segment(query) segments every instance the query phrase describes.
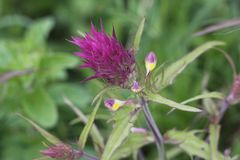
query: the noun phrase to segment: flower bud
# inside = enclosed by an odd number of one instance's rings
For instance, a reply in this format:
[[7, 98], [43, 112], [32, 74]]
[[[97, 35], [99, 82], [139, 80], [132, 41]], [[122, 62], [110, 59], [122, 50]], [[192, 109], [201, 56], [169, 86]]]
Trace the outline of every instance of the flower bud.
[[156, 67], [157, 62], [157, 58], [154, 52], [150, 52], [146, 57], [145, 60], [146, 74], [147, 76], [149, 73], [150, 72]]
[[131, 89], [133, 92], [137, 93], [141, 91], [142, 89], [138, 82], [136, 81], [134, 81], [132, 86]]
[[112, 111], [116, 111], [117, 110], [121, 107], [127, 102], [125, 101], [123, 101], [115, 99], [108, 99], [104, 101], [105, 106]]
[[146, 134], [147, 132], [148, 131], [144, 128], [138, 128], [132, 127], [131, 130], [132, 133], [137, 133]]
[[50, 146], [48, 149], [41, 151], [42, 154], [51, 158], [61, 159], [74, 160], [74, 159], [82, 157], [82, 152], [75, 150], [70, 146], [69, 145], [61, 144], [56, 144], [58, 145]]
[[234, 81], [233, 84], [231, 91], [228, 97], [227, 96], [227, 101], [232, 104], [238, 103], [240, 100], [240, 75], [236, 76]]

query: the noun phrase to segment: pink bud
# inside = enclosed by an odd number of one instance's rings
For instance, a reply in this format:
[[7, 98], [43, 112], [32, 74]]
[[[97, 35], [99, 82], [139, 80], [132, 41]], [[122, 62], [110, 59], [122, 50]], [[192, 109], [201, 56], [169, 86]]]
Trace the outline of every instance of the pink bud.
[[56, 144], [58, 145], [51, 146], [47, 149], [41, 151], [42, 154], [51, 158], [61, 159], [74, 160], [76, 158], [80, 158], [82, 156], [82, 152], [75, 150], [70, 146], [63, 144]]

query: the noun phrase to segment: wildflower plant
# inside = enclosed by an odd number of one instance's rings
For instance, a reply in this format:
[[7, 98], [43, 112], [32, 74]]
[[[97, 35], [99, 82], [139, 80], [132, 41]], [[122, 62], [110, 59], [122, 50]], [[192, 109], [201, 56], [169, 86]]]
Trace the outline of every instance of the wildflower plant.
[[[150, 51], [145, 58], [145, 62], [137, 62], [136, 57], [139, 53], [139, 47], [145, 20], [143, 19], [140, 24], [132, 44], [132, 47], [126, 48], [119, 42], [113, 28], [112, 34], [107, 34], [104, 30], [102, 23], [100, 31], [92, 24], [90, 32], [80, 36], [75, 36], [69, 41], [78, 47], [79, 51], [73, 53], [84, 61], [80, 68], [90, 68], [94, 74], [84, 80], [86, 82], [93, 79], [97, 79], [103, 82], [105, 86], [96, 96], [93, 100], [92, 105], [94, 107], [89, 117], [86, 117], [66, 96], [64, 99], [66, 103], [77, 115], [85, 124], [78, 141], [78, 147], [73, 148], [68, 144], [64, 143], [54, 136], [44, 130], [31, 120], [24, 118], [30, 123], [48, 140], [50, 144], [47, 149], [42, 151], [43, 155], [51, 158], [73, 160], [83, 157], [90, 160], [116, 160], [140, 153], [142, 147], [151, 143], [155, 143], [158, 153], [158, 159], [163, 160], [170, 159], [168, 152], [164, 147], [166, 143], [177, 144], [183, 150], [192, 156], [196, 156], [207, 160], [213, 158], [215, 160], [224, 160], [224, 155], [219, 152], [217, 148], [217, 144], [214, 138], [219, 137], [220, 125], [211, 123], [209, 127], [210, 144], [195, 135], [201, 131], [181, 131], [171, 130], [162, 135], [151, 113], [151, 103], [157, 103], [161, 105], [169, 107], [170, 111], [179, 110], [189, 112], [202, 112], [203, 108], [194, 107], [189, 105], [190, 102], [202, 99], [224, 99], [224, 96], [218, 92], [207, 92], [188, 99], [180, 103], [165, 97], [159, 94], [161, 90], [174, 83], [177, 76], [191, 63], [201, 55], [210, 49], [214, 47], [223, 45], [224, 43], [217, 41], [207, 42], [168, 66], [164, 66], [157, 63], [157, 53]], [[103, 103], [112, 115], [113, 128], [109, 136], [103, 136], [100, 130], [94, 122], [99, 108]], [[97, 155], [91, 156], [85, 152], [85, 147], [89, 136], [91, 136], [94, 147]], [[129, 94], [128, 99], [119, 98], [110, 93], [114, 90], [120, 92], [125, 89]], [[141, 112], [144, 114], [145, 119], [148, 129], [135, 124]], [[239, 97], [233, 86], [232, 94]], [[144, 71], [142, 68], [138, 69], [137, 66], [145, 66]], [[239, 84], [237, 80], [235, 86]]]

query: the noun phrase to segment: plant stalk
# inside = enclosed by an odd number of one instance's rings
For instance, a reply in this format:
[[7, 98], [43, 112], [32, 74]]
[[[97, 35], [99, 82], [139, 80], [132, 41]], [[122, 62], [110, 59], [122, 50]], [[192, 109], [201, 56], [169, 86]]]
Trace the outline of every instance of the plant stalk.
[[221, 107], [219, 113], [218, 120], [217, 118], [217, 123], [221, 123], [220, 122], [222, 119], [225, 113], [229, 107], [229, 103], [226, 99], [222, 102]]
[[88, 154], [89, 153], [83, 152], [82, 155], [84, 157], [88, 160], [99, 160], [99, 158]]
[[[221, 121], [225, 113], [229, 107], [230, 105], [227, 99], [225, 99], [225, 100], [221, 102], [220, 107], [219, 114], [217, 116], [210, 119], [210, 123], [215, 124], [215, 125], [220, 124]], [[205, 141], [209, 141], [209, 135], [207, 135], [207, 138], [206, 136]], [[193, 160], [201, 160], [199, 159], [201, 158], [197, 157]]]
[[154, 136], [156, 143], [157, 148], [159, 153], [159, 160], [164, 160], [166, 159], [165, 156], [164, 146], [163, 137], [157, 126], [155, 121], [154, 120], [152, 115], [148, 107], [148, 104], [144, 97], [141, 96], [140, 99], [141, 97], [141, 105], [143, 109], [146, 121]]

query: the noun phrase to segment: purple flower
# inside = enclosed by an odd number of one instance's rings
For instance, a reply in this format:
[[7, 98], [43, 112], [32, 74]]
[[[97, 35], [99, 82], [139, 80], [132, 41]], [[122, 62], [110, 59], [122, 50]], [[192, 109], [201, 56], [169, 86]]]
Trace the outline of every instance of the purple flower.
[[137, 93], [141, 91], [142, 89], [138, 82], [136, 81], [134, 81], [132, 86], [131, 89], [133, 92]]
[[157, 62], [157, 58], [154, 52], [152, 52], [148, 53], [148, 54], [145, 58], [145, 63], [146, 71], [147, 69], [146, 75], [148, 75], [150, 71], [151, 72], [156, 66]]
[[104, 105], [109, 109], [112, 111], [116, 111], [117, 110], [121, 107], [126, 104], [126, 101], [122, 101], [117, 99], [107, 99], [104, 101]]
[[126, 50], [122, 45], [116, 38], [114, 29], [113, 27], [112, 35], [107, 35], [104, 31], [103, 26], [100, 32], [96, 30], [93, 23], [91, 27], [91, 32], [87, 33], [84, 37], [73, 37], [71, 42], [76, 45], [80, 47], [81, 51], [74, 54], [82, 58], [84, 62], [81, 68], [90, 68], [96, 73], [84, 80], [89, 80], [97, 78], [101, 78], [111, 85], [115, 85], [120, 86], [124, 88], [130, 86], [131, 82], [134, 78], [135, 58], [132, 50]]

